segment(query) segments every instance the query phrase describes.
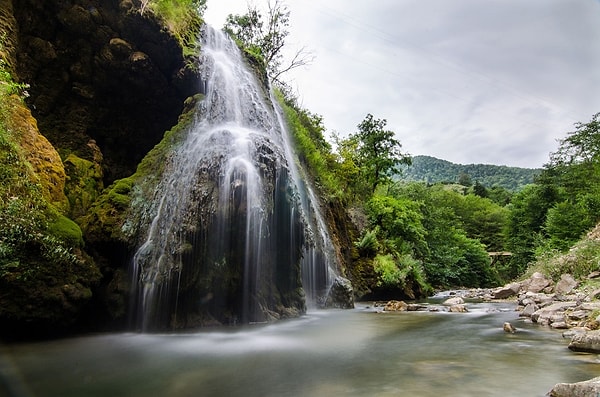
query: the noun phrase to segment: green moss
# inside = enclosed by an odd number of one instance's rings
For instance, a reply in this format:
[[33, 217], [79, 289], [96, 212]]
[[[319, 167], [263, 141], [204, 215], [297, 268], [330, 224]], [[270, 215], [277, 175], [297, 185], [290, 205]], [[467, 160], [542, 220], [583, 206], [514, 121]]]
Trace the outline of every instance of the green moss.
[[73, 153], [69, 153], [63, 161], [67, 175], [67, 180], [65, 186], [65, 193], [69, 201], [71, 217], [76, 220], [86, 214], [103, 189], [103, 174], [101, 165], [99, 164], [79, 157]]
[[74, 221], [60, 214], [56, 213], [50, 220], [48, 224], [48, 233], [71, 247], [83, 247], [83, 238], [81, 229]]
[[178, 124], [164, 134], [163, 138], [144, 158], [139, 164], [135, 173], [130, 177], [118, 180], [104, 190], [89, 210], [85, 217], [80, 220], [87, 239], [93, 242], [117, 240], [126, 244], [130, 244], [130, 239], [136, 234], [141, 215], [144, 211], [142, 207], [148, 204], [148, 197], [152, 196], [155, 188], [162, 175], [169, 156], [183, 141], [190, 125], [194, 119], [195, 103], [203, 97], [198, 95], [186, 101], [186, 111], [180, 117]]

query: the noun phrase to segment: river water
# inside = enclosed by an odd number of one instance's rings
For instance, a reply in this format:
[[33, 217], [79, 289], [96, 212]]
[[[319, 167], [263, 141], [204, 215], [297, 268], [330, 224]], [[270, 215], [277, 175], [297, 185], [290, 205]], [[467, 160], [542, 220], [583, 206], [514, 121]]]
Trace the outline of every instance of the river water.
[[[589, 379], [600, 374], [600, 360], [597, 355], [571, 353], [560, 332], [527, 323], [518, 318], [512, 303], [470, 303], [468, 313], [423, 312], [377, 313], [377, 309], [363, 304], [352, 310], [331, 310], [311, 312], [299, 319], [234, 328], [222, 328], [182, 334], [142, 334], [128, 333], [96, 335], [45, 342], [7, 345], [1, 349], [0, 361], [4, 385], [0, 395], [27, 397], [59, 396], [63, 397], [122, 396], [246, 396], [446, 396], [544, 396], [557, 382], [575, 382]], [[519, 329], [515, 334], [507, 334], [501, 328], [507, 320]]]

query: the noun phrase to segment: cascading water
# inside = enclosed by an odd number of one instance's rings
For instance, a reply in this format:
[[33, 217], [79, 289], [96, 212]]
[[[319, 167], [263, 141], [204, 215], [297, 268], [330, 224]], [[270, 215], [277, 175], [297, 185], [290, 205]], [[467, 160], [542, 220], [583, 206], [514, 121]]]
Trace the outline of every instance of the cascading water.
[[202, 325], [209, 323], [257, 322], [301, 313], [310, 305], [325, 299], [336, 269], [334, 255], [325, 224], [313, 192], [301, 178], [301, 171], [295, 164], [289, 138], [279, 108], [245, 63], [238, 48], [225, 34], [207, 27], [203, 32], [202, 53], [199, 66], [206, 86], [205, 98], [198, 105], [196, 117], [183, 142], [170, 156], [150, 204], [146, 236], [134, 256], [132, 267], [135, 325], [145, 330]]

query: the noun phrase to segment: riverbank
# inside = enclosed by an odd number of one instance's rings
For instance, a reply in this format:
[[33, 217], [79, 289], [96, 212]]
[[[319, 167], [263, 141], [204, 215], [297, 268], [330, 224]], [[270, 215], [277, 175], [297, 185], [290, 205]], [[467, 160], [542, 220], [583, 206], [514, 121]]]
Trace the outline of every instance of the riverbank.
[[[577, 280], [569, 274], [563, 274], [558, 282], [536, 271], [531, 277], [519, 282], [514, 282], [495, 289], [474, 289], [445, 291], [434, 296], [441, 304], [432, 305], [408, 304], [401, 301], [392, 301], [378, 305], [382, 312], [424, 310], [428, 311], [469, 312], [465, 302], [472, 301], [507, 301], [515, 303], [515, 309], [522, 321], [562, 332], [563, 339], [570, 341], [566, 347], [573, 352], [600, 354], [600, 272], [590, 273], [584, 280]], [[547, 393], [549, 397], [569, 397], [600, 395], [600, 377], [576, 383], [558, 383]], [[512, 333], [519, 332], [519, 326], [507, 321], [503, 326], [504, 331]]]

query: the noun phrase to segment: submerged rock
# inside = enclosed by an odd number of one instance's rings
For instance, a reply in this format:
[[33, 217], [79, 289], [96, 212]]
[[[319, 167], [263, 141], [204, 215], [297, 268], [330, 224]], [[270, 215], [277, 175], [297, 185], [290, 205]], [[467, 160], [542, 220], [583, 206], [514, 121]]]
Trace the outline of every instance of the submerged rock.
[[449, 312], [454, 313], [464, 313], [468, 312], [468, 310], [464, 304], [455, 304], [451, 306], [450, 306], [448, 310]]
[[509, 322], [505, 322], [503, 325], [503, 328], [504, 332], [510, 333], [514, 333], [516, 332], [516, 328]]
[[404, 301], [400, 301], [392, 300], [388, 302], [387, 302], [385, 306], [384, 307], [384, 311], [407, 311], [408, 307], [408, 306]]

